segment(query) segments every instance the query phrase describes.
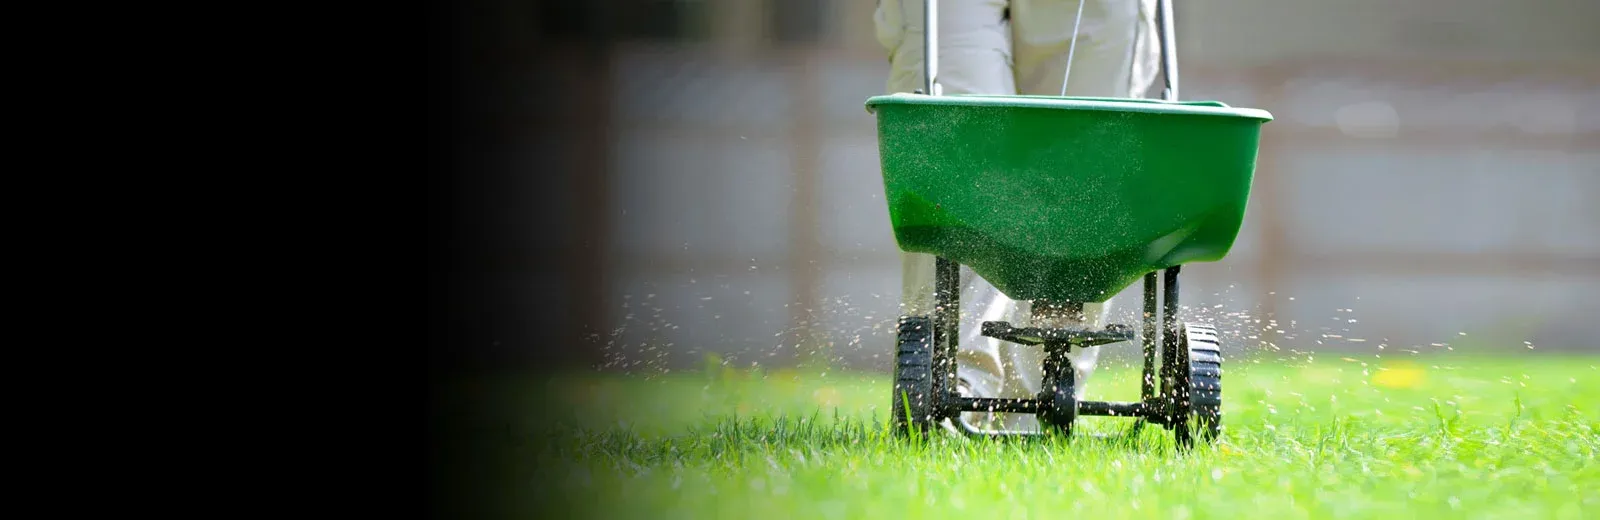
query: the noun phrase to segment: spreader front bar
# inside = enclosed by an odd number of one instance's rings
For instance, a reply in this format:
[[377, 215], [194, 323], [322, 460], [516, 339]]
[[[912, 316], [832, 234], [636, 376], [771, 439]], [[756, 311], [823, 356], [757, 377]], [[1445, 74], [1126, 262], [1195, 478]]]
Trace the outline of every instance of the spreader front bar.
[[1035, 399], [1001, 398], [975, 398], [959, 397], [957, 401], [957, 409], [961, 411], [995, 412], [1008, 413], [1025, 413], [1030, 414], [1039, 412], [1041, 408], [1040, 401]]
[[[1038, 413], [1042, 408], [1042, 402], [1037, 399], [1015, 398], [978, 398], [958, 397], [955, 402], [957, 411], [967, 412], [1022, 413], [1029, 414]], [[1132, 402], [1079, 401], [1077, 415], [1098, 416], [1144, 417], [1152, 408], [1143, 403]]]
[[1149, 408], [1142, 403], [1136, 402], [1112, 402], [1090, 401], [1079, 401], [1078, 406], [1078, 414], [1090, 416], [1111, 416], [1144, 417], [1148, 412]]

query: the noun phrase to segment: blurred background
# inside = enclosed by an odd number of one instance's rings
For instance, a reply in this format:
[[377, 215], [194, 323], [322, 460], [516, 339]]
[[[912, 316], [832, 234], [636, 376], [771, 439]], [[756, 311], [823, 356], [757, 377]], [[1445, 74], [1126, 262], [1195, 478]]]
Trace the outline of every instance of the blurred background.
[[[1265, 127], [1252, 198], [1239, 241], [1226, 260], [1185, 267], [1183, 305], [1203, 312], [1230, 335], [1231, 348], [1262, 351], [1435, 350], [1463, 345], [1510, 351], [1600, 351], [1600, 72], [1600, 2], [1581, 0], [1178, 0], [1175, 15], [1183, 98], [1265, 109], [1277, 118]], [[509, 212], [505, 250], [547, 252], [561, 261], [536, 265], [505, 261], [495, 281], [503, 291], [549, 299], [511, 322], [563, 347], [543, 346], [538, 355], [586, 365], [643, 370], [699, 366], [708, 353], [742, 365], [785, 366], [813, 362], [860, 369], [888, 369], [900, 271], [879, 175], [875, 122], [862, 103], [885, 90], [888, 59], [873, 37], [871, 0], [617, 0], [504, 4], [481, 15], [540, 45], [511, 65], [512, 97], [526, 118], [509, 157], [510, 172], [570, 171], [539, 183], [543, 203]], [[1134, 324], [1137, 284], [1113, 301], [1113, 321]], [[509, 341], [498, 354], [507, 359], [534, 358]]]

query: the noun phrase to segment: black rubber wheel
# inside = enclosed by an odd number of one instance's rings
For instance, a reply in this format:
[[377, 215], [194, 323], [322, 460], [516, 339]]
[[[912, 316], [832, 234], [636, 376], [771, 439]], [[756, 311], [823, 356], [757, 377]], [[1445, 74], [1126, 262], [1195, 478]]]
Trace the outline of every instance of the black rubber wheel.
[[1058, 433], [1070, 436], [1078, 414], [1075, 392], [1075, 373], [1070, 362], [1061, 354], [1048, 354], [1045, 362], [1041, 393], [1039, 397], [1044, 404], [1036, 415], [1043, 426], [1054, 429]]
[[936, 422], [935, 412], [936, 390], [934, 375], [935, 357], [933, 338], [933, 322], [931, 318], [918, 316], [904, 316], [899, 321], [894, 370], [894, 384], [891, 413], [895, 430], [902, 434], [920, 433], [925, 435]]
[[1175, 366], [1173, 384], [1183, 391], [1177, 392], [1170, 420], [1178, 443], [1183, 446], [1192, 446], [1195, 431], [1206, 442], [1214, 441], [1221, 433], [1221, 368], [1222, 358], [1219, 339], [1213, 327], [1195, 324], [1184, 324], [1179, 337], [1180, 342], [1178, 350], [1180, 358]]

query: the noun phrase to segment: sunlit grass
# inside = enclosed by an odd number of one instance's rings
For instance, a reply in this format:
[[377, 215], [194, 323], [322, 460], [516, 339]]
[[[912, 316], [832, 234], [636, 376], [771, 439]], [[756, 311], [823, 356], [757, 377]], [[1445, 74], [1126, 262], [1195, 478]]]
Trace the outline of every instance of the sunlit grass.
[[[479, 383], [503, 398], [488, 441], [516, 445], [508, 463], [522, 479], [508, 491], [525, 507], [558, 508], [576, 516], [632, 518], [1272, 518], [1600, 518], [1600, 358], [1538, 356], [1505, 358], [1434, 356], [1388, 361], [1325, 357], [1301, 366], [1248, 362], [1232, 363], [1225, 375], [1223, 441], [1185, 454], [1173, 449], [1168, 431], [1152, 427], [1130, 437], [1127, 419], [1087, 418], [1084, 425], [1105, 437], [994, 442], [936, 437], [924, 443], [897, 439], [885, 431], [890, 386], [886, 375], [716, 370], [651, 377], [577, 376], [545, 382], [516, 380]], [[1139, 391], [1135, 371], [1110, 366], [1093, 381], [1092, 397], [1131, 400]]]

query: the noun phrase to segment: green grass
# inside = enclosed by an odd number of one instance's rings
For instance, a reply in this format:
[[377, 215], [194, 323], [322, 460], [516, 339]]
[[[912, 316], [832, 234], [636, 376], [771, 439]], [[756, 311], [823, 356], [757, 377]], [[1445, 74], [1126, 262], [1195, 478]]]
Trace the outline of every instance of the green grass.
[[[1421, 356], [1400, 360], [1344, 358], [1321, 354], [1309, 363], [1232, 362], [1225, 375], [1223, 440], [1189, 453], [1174, 451], [1168, 431], [1152, 427], [1130, 437], [1127, 419], [1085, 418], [1082, 428], [1108, 437], [986, 442], [938, 437], [922, 443], [896, 439], [885, 431], [890, 388], [887, 375], [714, 370], [649, 377], [577, 376], [546, 381], [518, 380], [478, 381], [479, 389], [503, 397], [479, 442], [501, 443], [508, 485], [502, 498], [522, 513], [557, 507], [571, 517], [638, 518], [1232, 518], [1600, 518], [1600, 357], [1511, 357]], [[1136, 372], [1124, 367], [1104, 367], [1091, 388], [1092, 399], [1134, 399], [1137, 395]]]

